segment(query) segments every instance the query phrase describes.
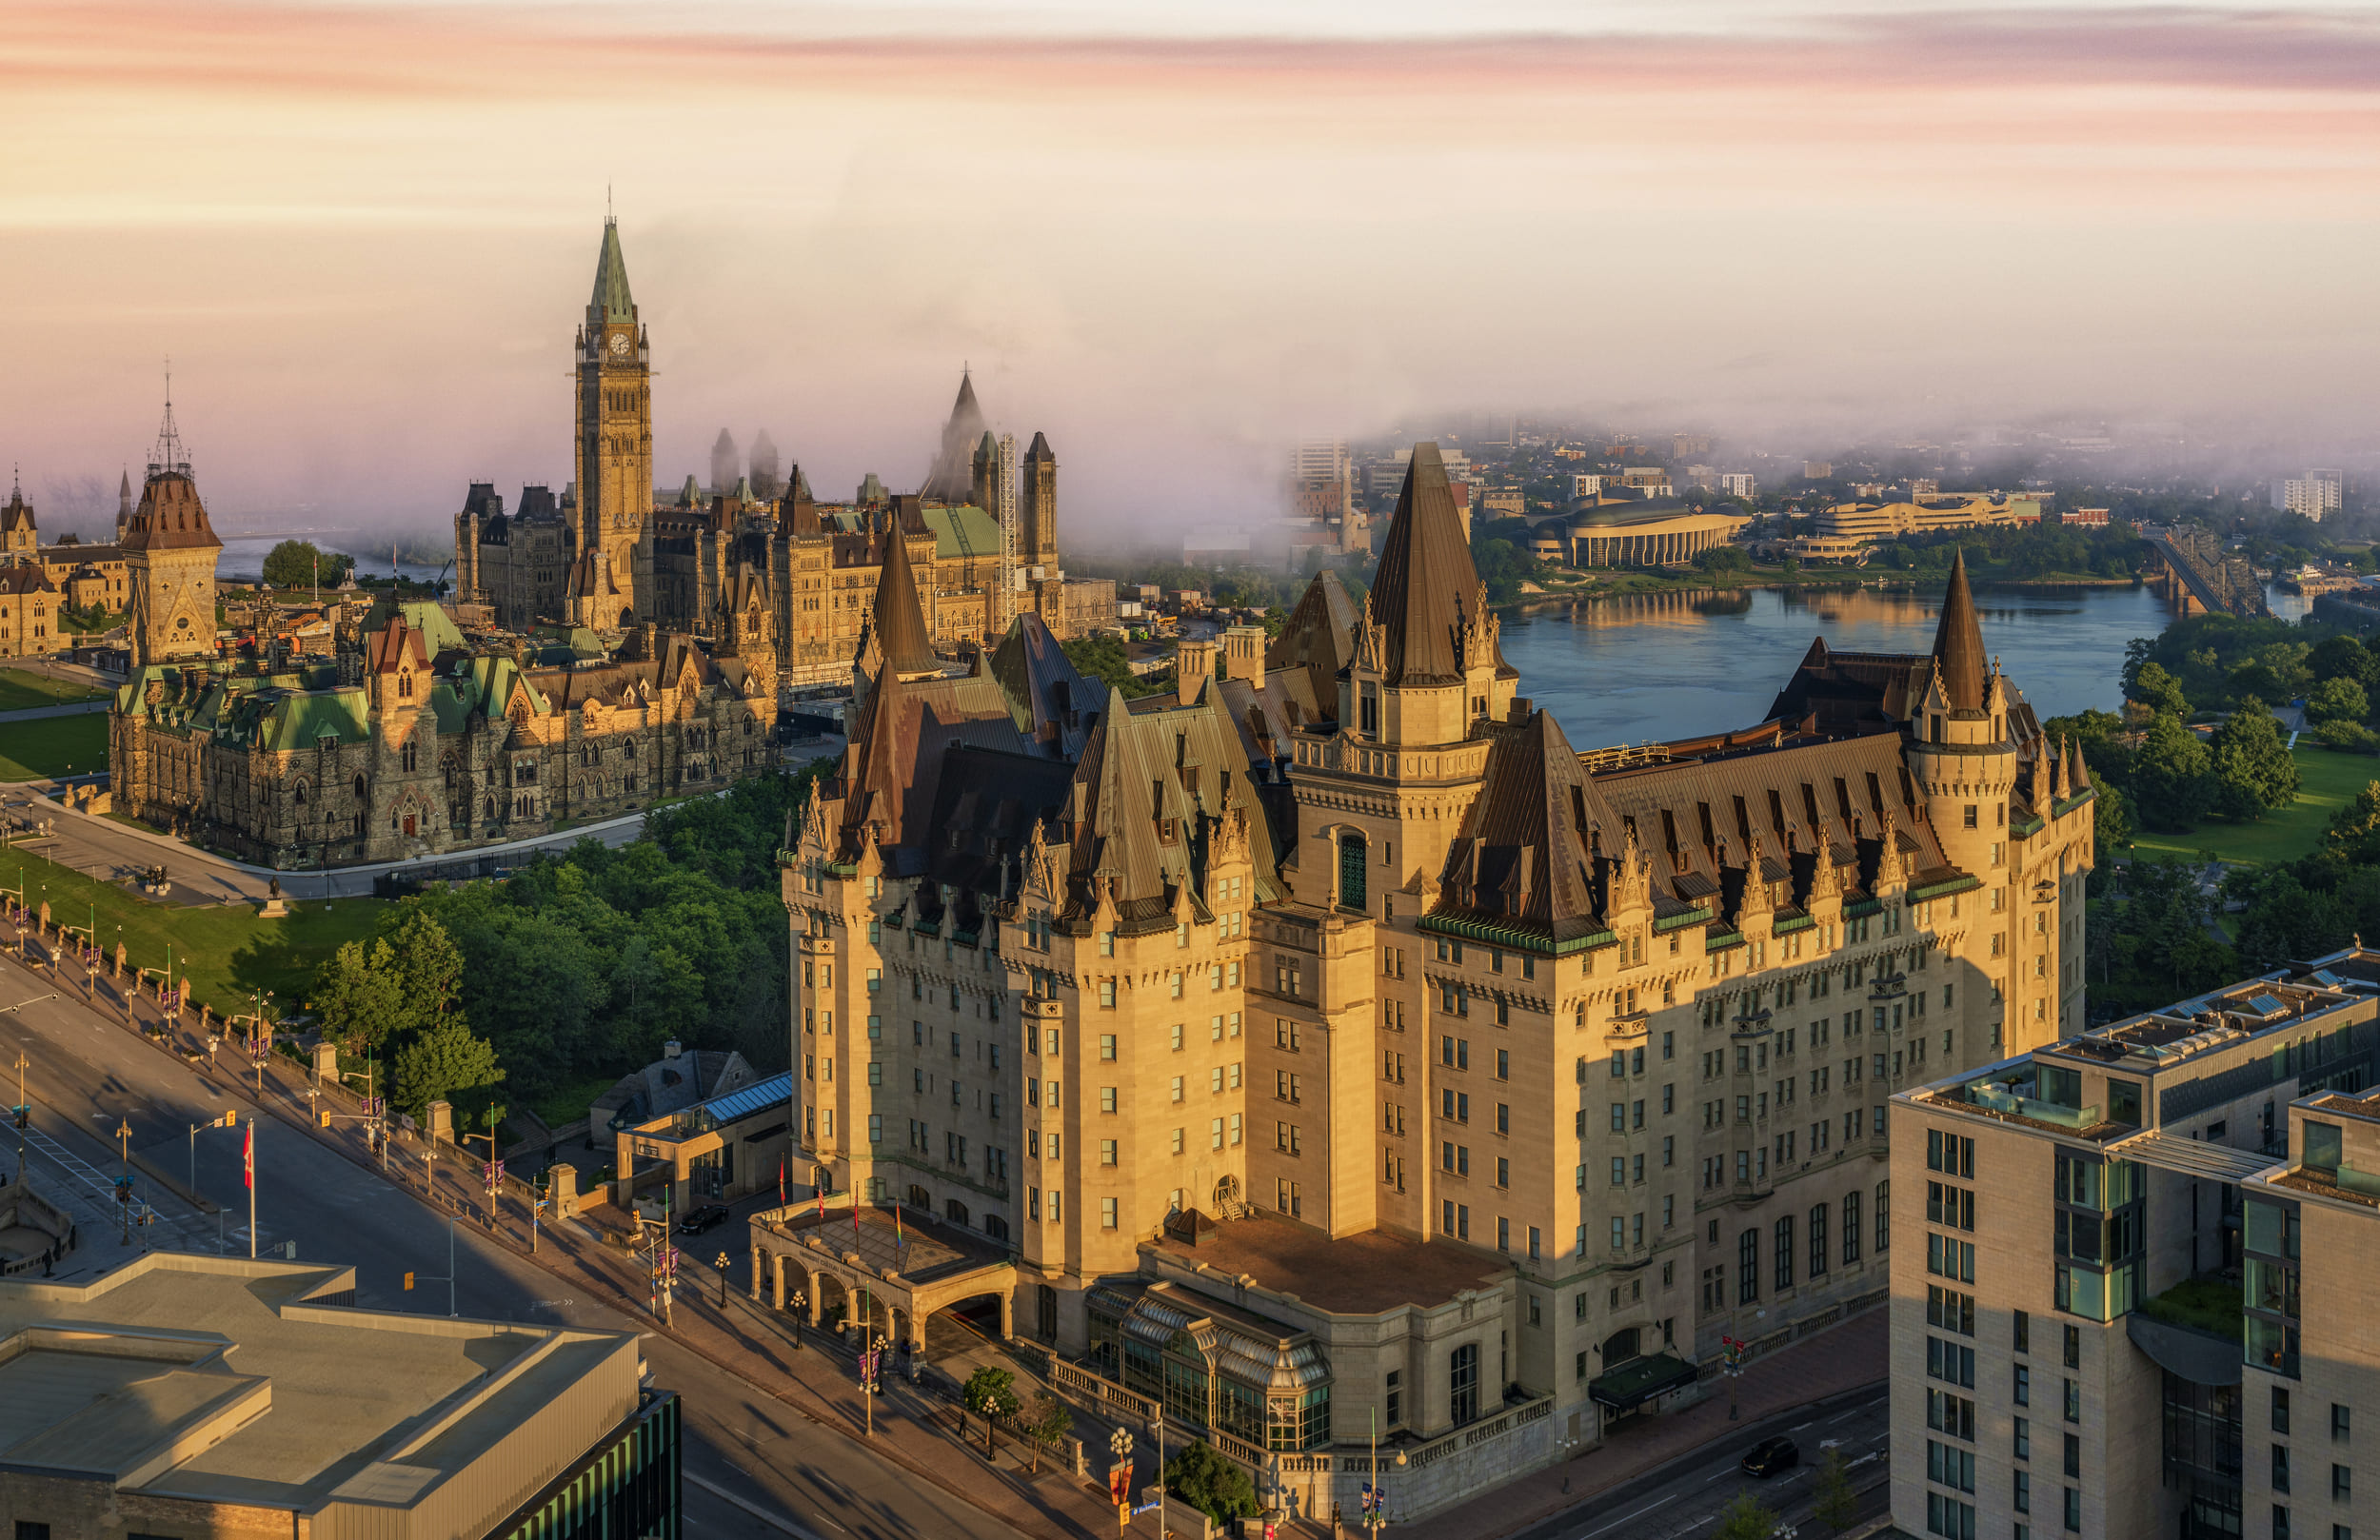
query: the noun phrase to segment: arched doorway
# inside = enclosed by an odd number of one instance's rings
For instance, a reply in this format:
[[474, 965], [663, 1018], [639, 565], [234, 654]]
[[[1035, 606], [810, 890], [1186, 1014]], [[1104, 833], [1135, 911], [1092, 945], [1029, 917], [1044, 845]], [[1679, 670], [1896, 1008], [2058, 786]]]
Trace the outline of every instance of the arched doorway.
[[1227, 1206], [1237, 1201], [1240, 1197], [1240, 1186], [1239, 1178], [1234, 1175], [1225, 1175], [1216, 1184], [1214, 1191], [1214, 1206], [1218, 1215], [1228, 1212]]
[[1605, 1339], [1601, 1347], [1601, 1367], [1606, 1372], [1620, 1365], [1641, 1356], [1641, 1330], [1636, 1327], [1629, 1327], [1614, 1333]]
[[632, 607], [624, 607], [620, 614], [619, 621], [619, 627], [624, 630], [631, 628], [635, 624], [634, 613]]
[[1005, 1295], [998, 1293], [982, 1293], [949, 1302], [930, 1313], [925, 1322], [924, 1339], [926, 1358], [937, 1361], [985, 1344], [1002, 1342]]

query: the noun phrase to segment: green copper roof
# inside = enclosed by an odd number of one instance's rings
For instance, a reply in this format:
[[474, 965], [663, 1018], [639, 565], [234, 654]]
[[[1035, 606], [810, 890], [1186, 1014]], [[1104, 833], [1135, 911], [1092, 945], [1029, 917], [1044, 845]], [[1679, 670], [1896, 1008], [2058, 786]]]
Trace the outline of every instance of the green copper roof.
[[589, 308], [600, 311], [605, 322], [632, 323], [637, 319], [615, 220], [606, 217], [597, 272]]
[[922, 520], [936, 537], [937, 560], [954, 560], [969, 556], [997, 554], [1002, 544], [998, 523], [987, 512], [971, 504], [957, 506], [938, 506], [922, 509]]

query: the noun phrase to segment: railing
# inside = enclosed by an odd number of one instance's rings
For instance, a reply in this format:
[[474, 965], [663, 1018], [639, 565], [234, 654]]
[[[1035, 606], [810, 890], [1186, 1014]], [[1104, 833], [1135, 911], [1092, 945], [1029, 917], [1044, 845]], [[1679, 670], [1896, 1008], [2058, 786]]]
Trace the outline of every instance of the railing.
[[1144, 1423], [1155, 1420], [1158, 1403], [1097, 1374], [1053, 1358], [1049, 1362], [1047, 1377], [1052, 1385], [1071, 1391], [1103, 1404], [1121, 1408]]
[[1488, 1443], [1550, 1415], [1554, 1399], [1549, 1395], [1505, 1412], [1490, 1419], [1454, 1431], [1416, 1450], [1407, 1451], [1409, 1467], [1420, 1469], [1461, 1451]]

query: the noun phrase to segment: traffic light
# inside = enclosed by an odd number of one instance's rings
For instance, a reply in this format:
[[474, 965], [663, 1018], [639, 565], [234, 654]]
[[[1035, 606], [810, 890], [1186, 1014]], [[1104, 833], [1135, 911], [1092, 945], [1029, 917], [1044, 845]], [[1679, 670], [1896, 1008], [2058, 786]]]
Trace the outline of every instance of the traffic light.
[[236, 1126], [237, 1115], [235, 1111], [228, 1111], [223, 1113], [217, 1121], [220, 1127], [230, 1128]]
[[12, 1109], [14, 1126], [20, 1130], [29, 1128], [30, 1107], [26, 1105], [18, 1105]]
[[411, 1272], [407, 1272], [403, 1274], [403, 1290], [409, 1293], [414, 1289], [415, 1273]]
[[329, 1129], [332, 1124], [332, 1113], [326, 1109], [317, 1112], [318, 1125], [324, 1129]]

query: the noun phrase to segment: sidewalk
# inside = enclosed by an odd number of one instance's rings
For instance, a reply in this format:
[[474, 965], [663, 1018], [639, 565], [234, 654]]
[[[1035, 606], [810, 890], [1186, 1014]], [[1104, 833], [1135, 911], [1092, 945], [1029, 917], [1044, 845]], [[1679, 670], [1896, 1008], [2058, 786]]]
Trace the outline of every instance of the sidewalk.
[[1404, 1532], [1431, 1540], [1494, 1540], [1527, 1530], [1726, 1435], [1730, 1429], [1880, 1382], [1886, 1366], [1889, 1310], [1879, 1308], [1754, 1362], [1745, 1369], [1735, 1388], [1739, 1417], [1731, 1423], [1727, 1392], [1716, 1380], [1705, 1399], [1680, 1412], [1626, 1421], [1599, 1446], [1577, 1456], [1498, 1488], [1490, 1503], [1473, 1503], [1413, 1526]]

